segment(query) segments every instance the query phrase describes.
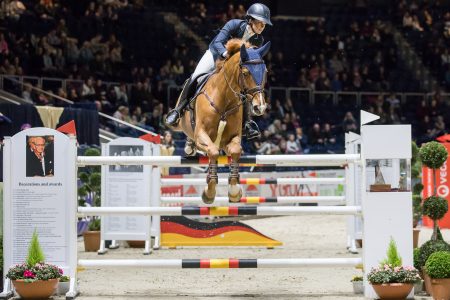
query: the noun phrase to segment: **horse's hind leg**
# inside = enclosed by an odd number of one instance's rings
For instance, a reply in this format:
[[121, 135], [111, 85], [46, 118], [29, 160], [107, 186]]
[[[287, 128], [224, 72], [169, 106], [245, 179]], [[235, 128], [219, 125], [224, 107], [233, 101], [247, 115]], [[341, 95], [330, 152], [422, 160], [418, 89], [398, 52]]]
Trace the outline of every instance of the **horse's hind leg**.
[[204, 190], [202, 194], [202, 199], [205, 204], [212, 204], [215, 198], [216, 192], [216, 186], [218, 183], [217, 167], [217, 162], [219, 154], [219, 148], [215, 145], [203, 129], [196, 134], [196, 143], [197, 147], [206, 152], [208, 156], [209, 160], [209, 166], [207, 178], [207, 185]]
[[229, 179], [228, 196], [230, 202], [239, 202], [242, 196], [242, 189], [239, 183], [239, 160], [241, 155], [242, 149], [239, 136], [235, 136], [231, 141], [226, 148], [227, 152], [231, 157], [230, 170]]

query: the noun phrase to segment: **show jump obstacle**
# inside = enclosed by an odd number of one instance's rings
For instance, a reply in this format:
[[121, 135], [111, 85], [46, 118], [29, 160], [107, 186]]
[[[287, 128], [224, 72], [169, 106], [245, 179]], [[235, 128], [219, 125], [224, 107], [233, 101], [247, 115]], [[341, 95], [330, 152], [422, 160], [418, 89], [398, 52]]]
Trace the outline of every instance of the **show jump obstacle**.
[[[75, 141], [54, 130], [45, 128], [32, 128], [5, 139], [4, 160], [4, 276], [10, 265], [24, 262], [28, 244], [35, 227], [38, 231], [47, 261], [59, 265], [71, 279], [66, 299], [73, 299], [77, 294], [77, 267], [142, 267], [165, 268], [279, 268], [353, 266], [362, 263], [366, 273], [384, 258], [386, 249], [391, 237], [395, 239], [404, 263], [411, 265], [413, 261], [411, 228], [412, 216], [409, 161], [411, 157], [411, 129], [409, 125], [365, 125], [377, 117], [362, 111], [361, 141], [361, 153], [334, 156], [316, 155], [275, 155], [246, 157], [247, 162], [259, 164], [325, 166], [357, 163], [362, 169], [360, 185], [354, 189], [360, 191], [362, 205], [310, 207], [271, 206], [167, 207], [154, 206], [130, 207], [77, 207], [77, 167], [89, 165], [133, 166], [140, 165], [153, 165], [152, 174], [159, 174], [158, 166], [191, 165], [194, 160], [177, 157], [146, 156], [140, 157], [77, 157]], [[77, 217], [81, 215], [123, 216], [127, 215], [153, 216], [164, 215], [180, 216], [185, 215], [209, 216], [240, 215], [264, 215], [268, 216], [295, 215], [301, 216], [307, 214], [328, 214], [363, 215], [363, 258], [290, 258], [268, 259], [148, 259], [124, 260], [120, 259], [98, 260], [77, 260]], [[53, 159], [54, 169], [48, 177], [27, 177], [27, 141], [30, 136], [40, 136], [46, 139], [48, 147], [46, 159]], [[10, 281], [6, 280], [2, 298], [11, 297], [13, 288]], [[376, 295], [371, 286], [365, 282], [365, 297], [372, 297]], [[375, 166], [379, 167], [384, 176], [383, 184], [375, 178]], [[391, 186], [383, 192], [372, 192], [381, 184]], [[155, 187], [151, 187], [151, 193], [160, 192], [160, 179]]]

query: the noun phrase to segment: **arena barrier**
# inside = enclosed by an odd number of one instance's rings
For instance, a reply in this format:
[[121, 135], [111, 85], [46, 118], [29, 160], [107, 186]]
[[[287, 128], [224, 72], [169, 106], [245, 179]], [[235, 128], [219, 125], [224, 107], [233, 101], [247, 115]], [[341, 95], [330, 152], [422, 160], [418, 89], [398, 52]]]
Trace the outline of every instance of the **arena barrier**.
[[[58, 264], [71, 276], [70, 289], [65, 299], [73, 299], [77, 294], [77, 267], [114, 267], [118, 266], [129, 267], [181, 268], [224, 267], [276, 267], [315, 267], [354, 266], [362, 262], [363, 269], [366, 274], [384, 258], [390, 239], [394, 237], [400, 255], [405, 265], [413, 265], [411, 228], [412, 220], [411, 187], [401, 175], [411, 157], [411, 127], [407, 125], [363, 125], [378, 118], [371, 114], [362, 112], [361, 120], [361, 154], [327, 155], [275, 155], [246, 157], [251, 163], [262, 164], [324, 166], [360, 163], [362, 170], [361, 186], [354, 189], [361, 189], [362, 205], [358, 206], [291, 207], [287, 206], [177, 207], [162, 207], [158, 206], [142, 207], [76, 207], [76, 167], [88, 165], [145, 165], [162, 166], [187, 165], [194, 163], [192, 159], [186, 160], [180, 157], [163, 157], [159, 156], [143, 157], [76, 157], [76, 142], [51, 129], [37, 128], [28, 129], [5, 141], [4, 161], [5, 165], [5, 199], [4, 203], [5, 219], [5, 252], [4, 273], [13, 262], [14, 250], [24, 244], [13, 244], [14, 220], [24, 215], [14, 215], [12, 199], [19, 194], [28, 192], [24, 185], [36, 194], [42, 190], [51, 198], [47, 188], [50, 184], [67, 193], [67, 206], [61, 211], [62, 217], [56, 221], [68, 232], [68, 236], [58, 236], [64, 243], [65, 259]], [[335, 215], [362, 215], [364, 228], [363, 235], [364, 245], [362, 258], [321, 258], [247, 259], [131, 260], [78, 260], [76, 248], [77, 240], [76, 221], [78, 215], [195, 215], [203, 217], [214, 215], [263, 215], [268, 216], [318, 214]], [[26, 148], [24, 136], [53, 136], [56, 160], [67, 168], [56, 169], [52, 178], [38, 182], [36, 178], [25, 180], [21, 169], [25, 163], [20, 163], [21, 155]], [[400, 180], [405, 180], [406, 184], [403, 190], [396, 188], [386, 192], [376, 192], [370, 191], [375, 180], [373, 164], [380, 161], [390, 161], [384, 169], [387, 181], [393, 187], [398, 186]], [[364, 279], [365, 297], [376, 297], [375, 291]], [[161, 179], [154, 175], [152, 192], [160, 193]], [[12, 293], [11, 282], [7, 279], [2, 297]], [[156, 174], [161, 174], [156, 166], [152, 171]], [[22, 189], [14, 190], [16, 182]], [[27, 216], [29, 222], [34, 216]], [[55, 222], [53, 218], [47, 222]], [[34, 210], [38, 215], [40, 210]], [[196, 161], [197, 164], [206, 162]]]

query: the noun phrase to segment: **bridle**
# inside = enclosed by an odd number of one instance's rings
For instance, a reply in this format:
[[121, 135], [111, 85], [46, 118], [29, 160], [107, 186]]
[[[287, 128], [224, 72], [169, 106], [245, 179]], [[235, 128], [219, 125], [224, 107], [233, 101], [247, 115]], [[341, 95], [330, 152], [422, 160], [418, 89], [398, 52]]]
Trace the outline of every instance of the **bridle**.
[[[248, 100], [253, 100], [253, 99], [257, 93], [263, 93], [267, 77], [267, 70], [265, 70], [264, 76], [262, 82], [261, 80], [261, 85], [257, 85], [254, 87], [249, 89], [245, 84], [243, 70], [243, 66], [248, 65], [253, 65], [264, 64], [264, 60], [260, 59], [253, 59], [243, 63], [240, 59], [239, 66], [239, 70], [238, 84], [240, 91], [235, 91], [231, 86], [225, 72], [223, 73], [224, 77], [229, 89], [234, 93], [236, 97], [240, 98], [243, 103], [247, 102]], [[249, 99], [247, 95], [252, 97]]]
[[[238, 81], [239, 91], [234, 90], [230, 84], [225, 71], [223, 73], [226, 82], [229, 89], [233, 92], [235, 96], [241, 100], [238, 104], [235, 105], [223, 112], [219, 110], [211, 97], [204, 90], [196, 95], [204, 94], [211, 106], [220, 116], [220, 120], [226, 120], [227, 116], [233, 113], [239, 109], [239, 107], [248, 101], [252, 101], [256, 94], [264, 92], [264, 87], [266, 82], [267, 76], [267, 70], [265, 70], [264, 76], [261, 84], [249, 89], [245, 85], [243, 70], [243, 66], [249, 64], [253, 65], [260, 64], [264, 64], [264, 60], [260, 59], [253, 59], [255, 60], [250, 60], [243, 63], [240, 59], [239, 68], [239, 74]], [[249, 100], [248, 95], [252, 96]], [[227, 107], [230, 101], [228, 100]]]

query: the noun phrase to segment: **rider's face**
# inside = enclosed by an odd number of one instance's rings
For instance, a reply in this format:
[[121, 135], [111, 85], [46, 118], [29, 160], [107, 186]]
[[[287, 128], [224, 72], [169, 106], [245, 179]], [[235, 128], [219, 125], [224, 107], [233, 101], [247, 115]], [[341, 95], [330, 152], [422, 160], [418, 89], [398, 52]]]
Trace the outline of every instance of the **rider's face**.
[[254, 19], [251, 22], [252, 27], [251, 25], [253, 31], [257, 34], [261, 34], [263, 31], [265, 27], [265, 23], [261, 21]]

